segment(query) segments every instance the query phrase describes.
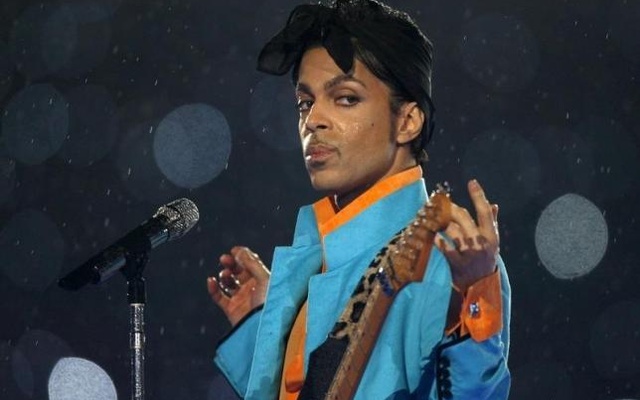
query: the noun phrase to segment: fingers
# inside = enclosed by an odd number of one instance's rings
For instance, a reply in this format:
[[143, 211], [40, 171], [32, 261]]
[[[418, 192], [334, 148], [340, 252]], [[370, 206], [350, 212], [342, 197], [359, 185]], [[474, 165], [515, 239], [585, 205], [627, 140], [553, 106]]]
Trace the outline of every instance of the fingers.
[[207, 280], [207, 289], [211, 297], [216, 304], [223, 309], [224, 309], [229, 300], [223, 293], [221, 288], [219, 286], [217, 280], [213, 277], [209, 277]]
[[228, 273], [234, 276], [240, 283], [244, 283], [251, 278], [251, 273], [238, 263], [233, 255], [228, 254], [224, 254], [220, 256], [219, 261], [220, 267], [222, 267], [221, 273], [224, 271], [228, 271]]
[[464, 238], [473, 238], [480, 235], [479, 229], [471, 215], [469, 214], [468, 210], [453, 203], [451, 212], [452, 218], [451, 222], [446, 230], [446, 231], [455, 242], [457, 238], [461, 243], [455, 243], [461, 246]]
[[451, 237], [445, 232], [440, 232], [436, 238], [435, 243], [436, 247], [440, 250], [451, 263], [456, 265], [462, 263], [462, 255], [458, 249], [457, 245]]
[[440, 233], [436, 241], [436, 245], [443, 253], [450, 265], [454, 283], [462, 290], [490, 273], [495, 269], [496, 257], [499, 250], [499, 237], [497, 228], [498, 206], [489, 203], [482, 188], [475, 179], [468, 183], [469, 194], [476, 212], [477, 223], [468, 210], [453, 203], [451, 213], [452, 219], [446, 230]]
[[499, 249], [500, 241], [500, 236], [498, 228], [498, 218], [499, 206], [496, 204], [492, 204], [492, 212], [494, 224], [494, 231], [496, 236], [497, 242], [497, 246]]
[[444, 239], [448, 246], [447, 248], [453, 247], [456, 251], [462, 251], [469, 247], [470, 247], [467, 238], [471, 237], [473, 236], [467, 236], [460, 225], [455, 222], [451, 222], [445, 231], [441, 238]]
[[486, 198], [484, 191], [476, 180], [470, 180], [468, 186], [469, 194], [476, 212], [477, 223], [470, 214], [467, 209], [453, 204], [452, 209], [452, 221], [459, 225], [462, 230], [462, 238], [477, 238], [484, 242], [497, 245], [498, 241], [497, 222], [498, 206], [490, 204]]
[[468, 182], [468, 189], [470, 197], [474, 205], [478, 222], [478, 228], [481, 235], [491, 242], [495, 241], [497, 238], [495, 226], [497, 215], [497, 210], [494, 217], [494, 213], [493, 208], [487, 200], [483, 189], [477, 181], [474, 179]]
[[231, 249], [230, 254], [224, 254], [220, 256], [219, 261], [224, 270], [228, 270], [232, 273], [241, 285], [252, 278], [254, 278], [260, 283], [266, 282], [269, 277], [269, 272], [257, 254], [253, 253], [249, 248], [241, 246], [236, 246]]
[[236, 262], [236, 266], [240, 267], [243, 271], [236, 275], [242, 284], [242, 282], [246, 281], [239, 278], [246, 278], [245, 273], [254, 278], [259, 284], [268, 281], [269, 277], [269, 271], [256, 253], [254, 253], [247, 247], [236, 246], [231, 249], [231, 254]]
[[264, 303], [269, 280], [270, 273], [258, 256], [249, 249], [245, 247], [236, 246], [231, 249], [229, 253], [219, 257], [221, 269], [216, 276], [207, 278], [207, 289], [212, 299], [224, 312], [233, 327], [251, 310]]
[[[471, 180], [468, 184], [469, 194], [475, 208], [477, 217], [477, 222], [471, 215], [468, 210], [455, 204], [452, 205], [452, 218], [451, 222], [445, 231], [446, 237], [450, 238], [449, 245], [453, 245], [458, 252], [463, 252], [469, 249], [473, 249], [478, 250], [482, 249], [493, 250], [499, 247], [499, 237], [497, 227], [498, 206], [495, 204], [490, 204], [486, 198], [484, 191], [476, 180]], [[446, 246], [440, 246], [438, 241], [435, 242], [442, 252], [450, 252], [452, 249]], [[455, 253], [450, 256], [455, 257]]]

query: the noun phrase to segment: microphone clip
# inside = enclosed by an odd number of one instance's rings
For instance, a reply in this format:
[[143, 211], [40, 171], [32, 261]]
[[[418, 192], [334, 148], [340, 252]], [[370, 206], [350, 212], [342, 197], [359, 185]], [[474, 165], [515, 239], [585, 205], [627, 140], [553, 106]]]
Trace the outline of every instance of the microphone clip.
[[143, 251], [141, 252], [127, 252], [125, 258], [126, 262], [124, 267], [120, 270], [127, 280], [127, 299], [129, 304], [146, 304], [146, 299], [145, 280], [143, 276], [144, 269], [148, 263], [149, 259], [148, 251]]

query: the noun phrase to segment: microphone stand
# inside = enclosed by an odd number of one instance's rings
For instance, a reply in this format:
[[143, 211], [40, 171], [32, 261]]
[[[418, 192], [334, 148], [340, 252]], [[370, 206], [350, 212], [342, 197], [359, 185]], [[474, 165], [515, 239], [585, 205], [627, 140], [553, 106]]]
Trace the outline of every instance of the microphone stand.
[[145, 250], [139, 253], [128, 253], [126, 257], [126, 264], [121, 270], [127, 280], [127, 299], [129, 304], [130, 318], [130, 347], [131, 383], [131, 400], [144, 400], [145, 387], [144, 380], [145, 350], [145, 334], [144, 330], [146, 297], [145, 280], [142, 273], [149, 260], [148, 254]]
[[59, 280], [57, 285], [67, 290], [77, 290], [89, 283], [97, 284], [107, 279], [120, 269], [127, 280], [127, 296], [130, 312], [130, 335], [131, 395], [132, 400], [144, 400], [145, 386], [144, 380], [145, 348], [145, 305], [146, 301], [145, 280], [142, 274], [149, 260], [148, 252], [163, 243], [181, 237], [193, 227], [198, 220], [199, 214], [197, 207], [191, 200], [184, 198], [169, 203], [159, 208], [154, 216], [84, 263]]

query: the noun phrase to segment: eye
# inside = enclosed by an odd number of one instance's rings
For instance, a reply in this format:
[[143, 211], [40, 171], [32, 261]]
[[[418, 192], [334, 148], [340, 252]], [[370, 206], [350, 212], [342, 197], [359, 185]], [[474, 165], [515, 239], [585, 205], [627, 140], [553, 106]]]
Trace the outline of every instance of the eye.
[[296, 104], [295, 106], [298, 111], [300, 112], [304, 112], [309, 110], [313, 104], [313, 101], [311, 100], [299, 100]]
[[356, 96], [352, 95], [344, 95], [346, 96], [341, 96], [337, 98], [337, 103], [344, 106], [353, 106], [359, 103], [360, 102], [360, 98]]

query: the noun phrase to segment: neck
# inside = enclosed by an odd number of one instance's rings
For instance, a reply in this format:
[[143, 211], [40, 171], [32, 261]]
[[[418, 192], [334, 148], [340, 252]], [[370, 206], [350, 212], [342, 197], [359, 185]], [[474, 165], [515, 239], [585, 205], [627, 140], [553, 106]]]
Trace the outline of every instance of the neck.
[[337, 194], [333, 195], [333, 204], [336, 210], [339, 211], [344, 208], [357, 198], [363, 193], [367, 191], [374, 184], [370, 184], [362, 188], [348, 193], [343, 195]]
[[340, 211], [376, 184], [384, 179], [417, 166], [418, 164], [416, 160], [412, 158], [411, 162], [405, 163], [401, 169], [395, 169], [391, 172], [381, 177], [376, 181], [350, 191], [343, 193], [337, 193], [332, 196], [332, 202], [336, 212]]

